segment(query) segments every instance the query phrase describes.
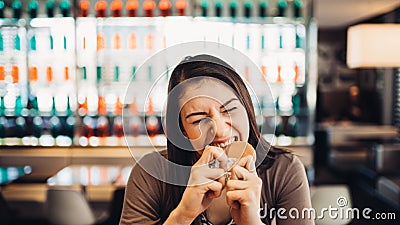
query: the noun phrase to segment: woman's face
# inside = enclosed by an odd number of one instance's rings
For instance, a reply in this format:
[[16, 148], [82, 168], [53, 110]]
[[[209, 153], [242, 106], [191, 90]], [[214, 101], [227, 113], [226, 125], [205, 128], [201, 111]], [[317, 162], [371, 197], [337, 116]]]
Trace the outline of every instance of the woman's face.
[[221, 81], [214, 79], [207, 79], [199, 83], [189, 85], [180, 99], [180, 104], [182, 107], [180, 112], [181, 120], [184, 130], [184, 134], [190, 141], [195, 150], [200, 154], [206, 145], [211, 145], [224, 148], [234, 141], [242, 140], [247, 141], [249, 133], [249, 123], [247, 114], [244, 107], [236, 96], [231, 88]]

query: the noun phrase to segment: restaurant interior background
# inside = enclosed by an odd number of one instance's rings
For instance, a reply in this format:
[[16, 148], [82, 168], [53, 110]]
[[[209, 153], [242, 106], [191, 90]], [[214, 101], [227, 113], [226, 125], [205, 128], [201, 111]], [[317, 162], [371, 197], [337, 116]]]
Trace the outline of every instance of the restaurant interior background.
[[[269, 82], [275, 101], [271, 106], [262, 94], [255, 92], [261, 106], [256, 109], [259, 126], [271, 126], [271, 121], [275, 121], [275, 145], [287, 147], [299, 156], [305, 167], [311, 190], [313, 207], [317, 210], [330, 205], [337, 206], [340, 196], [346, 201], [345, 208], [370, 208], [383, 214], [387, 219], [317, 219], [316, 224], [399, 224], [400, 210], [400, 150], [398, 130], [400, 126], [400, 60], [397, 54], [397, 66], [357, 65], [349, 67], [348, 46], [349, 28], [362, 24], [395, 24], [400, 29], [400, 2], [396, 0], [231, 0], [212, 1], [204, 0], [118, 1], [40, 0], [36, 1], [0, 1], [0, 224], [118, 224], [126, 181], [136, 160], [152, 150], [165, 148], [161, 113], [164, 89], [157, 91], [145, 103], [142, 96], [161, 72], [154, 69], [160, 65], [170, 74], [171, 65], [166, 61], [156, 62], [140, 73], [138, 68], [145, 59], [158, 51], [178, 43], [196, 40], [206, 40], [233, 46], [246, 54], [259, 66], [262, 77], [255, 77], [246, 64], [239, 71], [250, 84], [256, 85], [259, 79]], [[124, 99], [124, 89], [130, 80], [144, 87], [131, 99]], [[381, 48], [400, 50], [400, 34], [395, 45], [376, 38]], [[186, 32], [192, 28], [197, 32]], [[363, 48], [373, 44], [367, 43]]]

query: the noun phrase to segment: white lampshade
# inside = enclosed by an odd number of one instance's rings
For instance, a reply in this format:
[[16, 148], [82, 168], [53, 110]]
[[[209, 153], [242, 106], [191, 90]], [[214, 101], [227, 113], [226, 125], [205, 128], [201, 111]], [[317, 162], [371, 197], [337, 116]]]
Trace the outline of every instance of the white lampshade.
[[351, 68], [383, 68], [387, 67], [396, 68], [400, 68], [400, 24], [362, 24], [349, 27], [347, 34], [347, 65]]

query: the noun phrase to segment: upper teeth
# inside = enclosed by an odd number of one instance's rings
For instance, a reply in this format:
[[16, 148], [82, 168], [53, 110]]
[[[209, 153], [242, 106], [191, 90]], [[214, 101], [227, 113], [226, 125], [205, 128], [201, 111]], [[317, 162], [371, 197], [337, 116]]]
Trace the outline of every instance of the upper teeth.
[[211, 145], [222, 148], [224, 148], [229, 145], [236, 140], [236, 137], [234, 137], [230, 139], [229, 140], [223, 143], [211, 143]]

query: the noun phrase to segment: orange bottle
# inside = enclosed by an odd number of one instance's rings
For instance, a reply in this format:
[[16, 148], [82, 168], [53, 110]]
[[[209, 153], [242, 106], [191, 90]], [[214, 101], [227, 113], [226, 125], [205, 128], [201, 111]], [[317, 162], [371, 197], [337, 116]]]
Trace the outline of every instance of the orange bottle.
[[185, 11], [187, 7], [188, 4], [187, 4], [186, 0], [177, 0], [175, 4], [175, 5], [177, 12], [178, 16], [185, 16]]
[[137, 15], [136, 13], [139, 5], [138, 0], [128, 0], [126, 4], [126, 8], [128, 16], [131, 17], [136, 17]]
[[107, 3], [105, 0], [100, 0], [96, 2], [95, 7], [96, 13], [96, 17], [106, 17]]
[[13, 65], [12, 67], [11, 76], [12, 74], [12, 79], [13, 83], [18, 83], [19, 81], [19, 67], [17, 65]]
[[160, 15], [166, 17], [166, 16], [170, 16], [170, 13], [172, 5], [170, 1], [166, 0], [160, 0], [158, 6], [160, 10]]
[[107, 107], [105, 97], [101, 96], [99, 96], [98, 99], [98, 115], [106, 115], [107, 113]]
[[115, 17], [121, 17], [121, 12], [123, 7], [123, 3], [122, 0], [116, 0], [112, 1], [112, 2], [110, 6], [111, 12], [112, 10], [112, 16]]
[[79, 4], [80, 13], [79, 16], [82, 17], [87, 17], [88, 15], [88, 14], [90, 7], [90, 2], [87, 0], [81, 0]]
[[143, 3], [143, 8], [145, 12], [145, 16], [148, 17], [152, 17], [153, 15], [153, 10], [155, 9], [156, 5], [156, 3], [152, 0], [145, 0]]
[[149, 137], [153, 137], [158, 134], [159, 126], [159, 122], [157, 117], [154, 112], [153, 107], [153, 102], [151, 97], [149, 97], [148, 106], [148, 108], [146, 114], [146, 125], [147, 135], [148, 133]]
[[0, 68], [0, 81], [4, 81], [5, 79], [5, 71], [4, 66], [1, 65]]

